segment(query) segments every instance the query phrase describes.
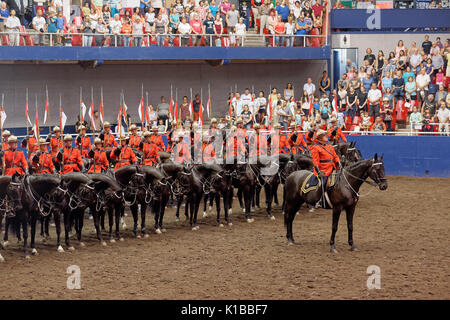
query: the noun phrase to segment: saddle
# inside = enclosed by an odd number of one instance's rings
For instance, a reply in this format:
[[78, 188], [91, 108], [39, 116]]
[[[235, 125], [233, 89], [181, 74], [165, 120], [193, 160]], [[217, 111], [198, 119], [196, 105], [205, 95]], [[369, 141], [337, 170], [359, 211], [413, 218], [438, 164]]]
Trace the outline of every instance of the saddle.
[[326, 190], [328, 190], [334, 186], [336, 182], [336, 177], [338, 173], [338, 171], [334, 170], [329, 177], [328, 177], [326, 186]]
[[304, 181], [301, 187], [301, 191], [305, 194], [309, 193], [307, 192], [315, 191], [321, 187], [321, 180], [312, 173], [310, 173]]

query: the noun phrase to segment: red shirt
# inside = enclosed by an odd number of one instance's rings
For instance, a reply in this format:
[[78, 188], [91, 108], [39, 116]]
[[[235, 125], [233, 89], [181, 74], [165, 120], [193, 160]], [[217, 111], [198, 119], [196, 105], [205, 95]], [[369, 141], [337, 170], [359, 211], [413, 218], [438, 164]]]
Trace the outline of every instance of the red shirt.
[[202, 31], [202, 21], [200, 20], [192, 20], [191, 19], [190, 24], [192, 28], [196, 33], [200, 33], [201, 35]]
[[285, 24], [282, 22], [278, 22], [275, 27], [274, 29], [277, 35], [278, 34], [284, 34], [285, 32]]
[[321, 14], [324, 8], [324, 7], [316, 2], [317, 3], [312, 6], [312, 8], [313, 12], [316, 17], [320, 17]]

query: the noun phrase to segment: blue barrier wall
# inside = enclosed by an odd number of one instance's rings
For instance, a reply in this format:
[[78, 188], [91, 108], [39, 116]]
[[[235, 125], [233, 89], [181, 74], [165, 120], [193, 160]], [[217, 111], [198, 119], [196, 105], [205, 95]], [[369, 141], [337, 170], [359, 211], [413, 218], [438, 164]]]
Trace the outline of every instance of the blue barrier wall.
[[360, 149], [364, 158], [372, 157], [376, 152], [378, 155], [385, 154], [383, 159], [385, 164], [386, 174], [395, 175], [425, 177], [429, 176], [434, 177], [450, 177], [450, 137], [432, 137], [420, 136], [416, 137], [400, 136], [347, 136], [349, 141], [356, 141], [356, 147]]
[[[380, 16], [381, 29], [388, 28], [429, 28], [433, 27], [440, 28], [448, 28], [450, 21], [450, 10], [446, 9], [420, 10], [422, 9], [392, 9], [388, 10], [379, 10]], [[367, 29], [367, 24], [368, 18], [374, 14], [373, 10], [359, 9], [341, 9], [339, 10], [331, 10], [330, 16], [331, 26], [332, 29]]]
[[265, 60], [302, 59], [329, 59], [330, 55], [330, 46], [320, 47], [282, 47], [278, 48], [268, 47], [14, 47], [2, 46], [0, 49], [0, 60], [120, 60], [206, 60], [210, 59], [237, 60], [245, 60], [252, 59]]

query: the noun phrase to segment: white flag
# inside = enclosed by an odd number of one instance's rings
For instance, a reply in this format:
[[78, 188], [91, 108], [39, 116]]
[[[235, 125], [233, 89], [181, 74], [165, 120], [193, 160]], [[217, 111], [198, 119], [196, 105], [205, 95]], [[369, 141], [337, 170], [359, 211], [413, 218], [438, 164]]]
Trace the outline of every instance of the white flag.
[[80, 120], [84, 120], [85, 119], [85, 115], [87, 108], [84, 103], [84, 102], [81, 103], [82, 119]]
[[63, 111], [61, 114], [61, 132], [65, 131], [64, 130], [65, 125], [67, 120], [67, 117]]
[[3, 108], [0, 113], [1, 121], [2, 128], [4, 125], [4, 123], [7, 117], [7, 116], [5, 112]]
[[97, 131], [96, 125], [94, 119], [93, 103], [91, 102], [90, 108], [89, 111], [89, 115], [92, 125], [95, 131], [96, 129]]

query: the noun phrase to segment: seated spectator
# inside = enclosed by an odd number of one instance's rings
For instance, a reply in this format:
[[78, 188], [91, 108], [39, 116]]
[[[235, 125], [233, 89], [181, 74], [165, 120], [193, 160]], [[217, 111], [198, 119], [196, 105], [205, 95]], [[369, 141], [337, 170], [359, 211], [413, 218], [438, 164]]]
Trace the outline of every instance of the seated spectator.
[[433, 122], [433, 116], [428, 108], [423, 115], [422, 125], [423, 123], [422, 131], [425, 132], [433, 132], [433, 126], [431, 125]]
[[435, 115], [436, 109], [436, 105], [434, 102], [434, 96], [431, 94], [429, 94], [426, 100], [423, 102], [421, 111], [422, 115], [426, 110], [429, 110], [432, 115]]
[[397, 60], [395, 56], [395, 53], [391, 51], [389, 54], [387, 64], [385, 68], [385, 71], [388, 72], [394, 72], [396, 68], [397, 62]]
[[417, 136], [419, 131], [422, 129], [422, 115], [418, 110], [416, 106], [414, 106], [410, 115], [410, 117], [409, 121], [411, 125], [411, 130], [413, 134], [411, 135], [416, 136]]
[[448, 135], [449, 133], [450, 112], [450, 111], [446, 106], [446, 104], [444, 100], [440, 100], [439, 103], [440, 107], [436, 113], [436, 118], [439, 122], [439, 132], [444, 133], [444, 135]]
[[309, 76], [309, 78], [307, 78], [307, 82], [304, 84], [303, 89], [308, 95], [308, 97], [314, 96], [316, 89], [316, 88], [313, 82], [312, 84], [312, 80]]
[[394, 98], [397, 100], [403, 99], [404, 93], [404, 88], [405, 84], [403, 79], [402, 76], [402, 72], [399, 70], [398, 69], [394, 78], [393, 77], [392, 85]]
[[427, 75], [424, 68], [422, 68], [416, 78], [416, 83], [418, 94], [417, 93], [418, 98], [422, 101], [424, 101], [428, 95], [429, 83], [430, 85], [431, 80], [428, 74]]
[[366, 135], [370, 128], [372, 124], [370, 120], [371, 120], [371, 116], [370, 118], [368, 111], [364, 111], [362, 115], [360, 126], [361, 131], [363, 131], [363, 135]]
[[381, 117], [382, 116], [377, 116], [375, 121], [372, 125], [370, 131], [374, 131], [373, 135], [382, 135], [385, 131], [386, 133], [386, 126]]

